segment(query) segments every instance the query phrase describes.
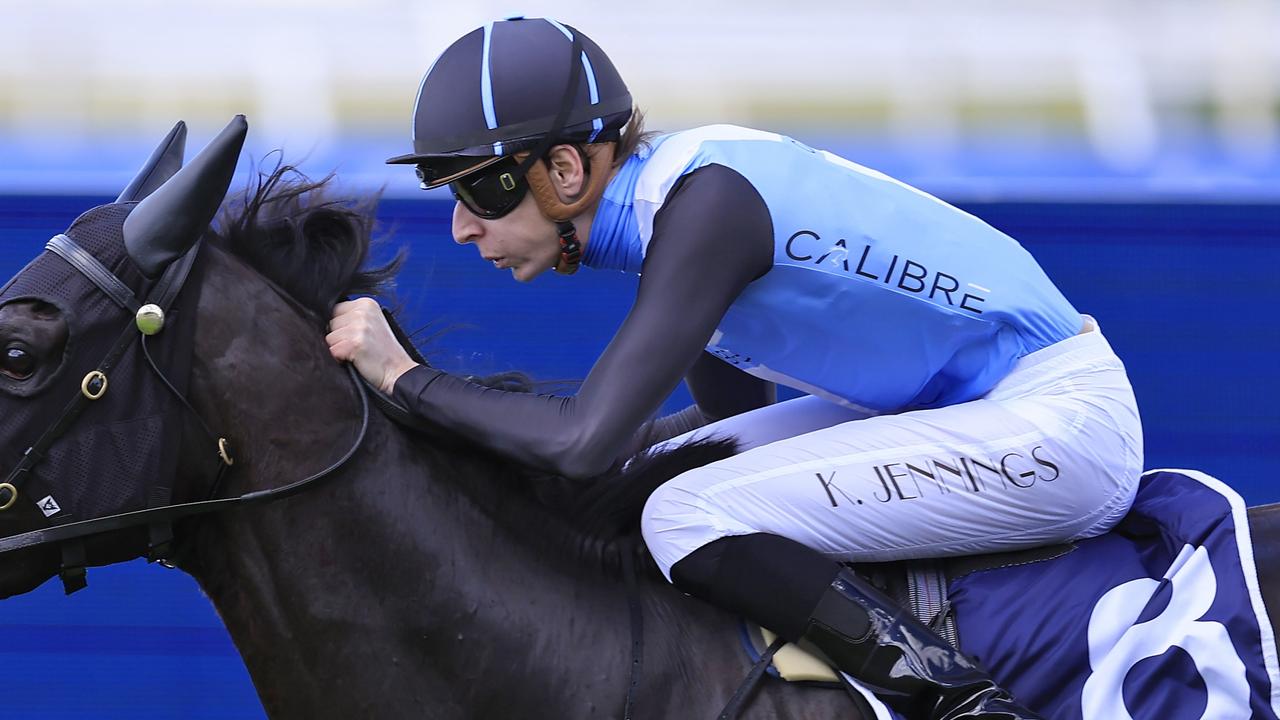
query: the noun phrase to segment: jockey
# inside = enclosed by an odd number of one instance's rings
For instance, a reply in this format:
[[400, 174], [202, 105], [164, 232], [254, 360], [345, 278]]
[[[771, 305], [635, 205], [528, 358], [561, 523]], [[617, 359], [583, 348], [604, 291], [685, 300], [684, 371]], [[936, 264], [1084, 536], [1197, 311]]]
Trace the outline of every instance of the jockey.
[[[790, 640], [809, 639], [838, 667], [913, 716], [948, 718], [1036, 718], [995, 684], [986, 672], [841, 564], [1004, 551], [1095, 536], [1114, 526], [1131, 505], [1142, 465], [1142, 433], [1126, 371], [1093, 320], [1074, 309], [1020, 244], [976, 218], [892, 178], [776, 134], [720, 124], [666, 135], [644, 134], [625, 84], [604, 51], [578, 30], [547, 19], [512, 19], [476, 29], [447, 48], [423, 78], [414, 113], [413, 152], [388, 162], [414, 165], [425, 189], [449, 184], [455, 195], [452, 236], [522, 282], [552, 269], [569, 275], [581, 265], [642, 274], [634, 306], [574, 397], [494, 390], [410, 360], [369, 298], [337, 305], [328, 338], [332, 354], [410, 409], [513, 459], [570, 477], [588, 477], [624, 459], [638, 432], [683, 377], [697, 405], [653, 423], [645, 440], [733, 435], [741, 453], [680, 475], [655, 491], [644, 509], [642, 533], [662, 573], [681, 590], [749, 618]], [[808, 394], [774, 405], [775, 382]]]

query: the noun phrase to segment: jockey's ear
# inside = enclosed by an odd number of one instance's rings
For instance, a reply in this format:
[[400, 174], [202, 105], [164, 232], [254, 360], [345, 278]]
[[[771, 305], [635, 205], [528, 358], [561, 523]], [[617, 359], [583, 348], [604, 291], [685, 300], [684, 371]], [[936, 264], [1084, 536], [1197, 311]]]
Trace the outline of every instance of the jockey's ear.
[[562, 203], [569, 204], [580, 198], [587, 184], [587, 168], [585, 154], [579, 146], [568, 144], [552, 146], [547, 155], [548, 173], [552, 186]]

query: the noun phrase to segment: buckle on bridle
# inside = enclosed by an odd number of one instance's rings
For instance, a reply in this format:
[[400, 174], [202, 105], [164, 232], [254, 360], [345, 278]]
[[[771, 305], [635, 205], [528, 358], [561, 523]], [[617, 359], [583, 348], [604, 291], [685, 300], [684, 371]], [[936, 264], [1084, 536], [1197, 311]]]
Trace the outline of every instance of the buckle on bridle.
[[0, 493], [7, 491], [9, 494], [8, 499], [0, 503], [0, 511], [4, 511], [9, 509], [16, 503], [18, 496], [18, 490], [12, 483], [4, 482], [0, 484]]
[[81, 391], [84, 397], [91, 401], [99, 399], [104, 396], [108, 385], [108, 380], [106, 375], [102, 372], [98, 370], [93, 370], [86, 374], [81, 383]]

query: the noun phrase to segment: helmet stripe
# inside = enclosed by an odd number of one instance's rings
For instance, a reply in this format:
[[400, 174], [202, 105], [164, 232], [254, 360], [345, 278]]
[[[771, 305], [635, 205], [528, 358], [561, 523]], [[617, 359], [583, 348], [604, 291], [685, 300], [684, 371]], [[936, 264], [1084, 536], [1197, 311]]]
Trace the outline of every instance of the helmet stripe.
[[[589, 89], [590, 103], [596, 106], [599, 102], [599, 97], [596, 77], [593, 68], [585, 51], [583, 51], [581, 55], [582, 64], [586, 73]], [[593, 132], [588, 141], [593, 143], [603, 127], [602, 118], [597, 117], [592, 120], [593, 128]]]
[[573, 37], [571, 32], [564, 26], [555, 20], [548, 18], [543, 18], [550, 24], [551, 24], [561, 32], [568, 39], [572, 41]]
[[[590, 100], [590, 104], [595, 105], [599, 103], [599, 97], [596, 76], [585, 50], [581, 54], [581, 60], [588, 84]], [[603, 128], [602, 118], [598, 117], [592, 119], [593, 132], [588, 141], [592, 143]], [[555, 20], [546, 18], [547, 22], [555, 27], [572, 42], [573, 34], [564, 26]]]
[[[494, 129], [498, 127], [494, 108], [490, 62], [490, 58], [493, 23], [489, 22], [484, 27], [481, 75], [481, 90], [483, 111], [488, 129]], [[502, 142], [494, 142], [493, 146], [495, 155], [502, 155]]]

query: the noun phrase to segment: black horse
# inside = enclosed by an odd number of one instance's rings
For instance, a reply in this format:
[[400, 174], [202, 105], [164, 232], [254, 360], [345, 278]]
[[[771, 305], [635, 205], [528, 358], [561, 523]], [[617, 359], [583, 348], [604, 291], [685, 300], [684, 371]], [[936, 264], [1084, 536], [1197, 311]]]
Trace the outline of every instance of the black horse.
[[[80, 568], [148, 555], [167, 558], [195, 577], [224, 620], [271, 718], [622, 718], [632, 679], [631, 597], [638, 598], [643, 622], [643, 670], [632, 693], [634, 717], [715, 718], [747, 671], [734, 619], [671, 588], [648, 561], [636, 536], [637, 514], [649, 490], [670, 475], [730, 453], [727, 443], [690, 446], [585, 484], [544, 476], [494, 457], [451, 436], [446, 428], [408, 430], [367, 407], [366, 391], [329, 357], [323, 324], [335, 299], [376, 288], [395, 268], [361, 271], [371, 241], [369, 209], [325, 202], [322, 183], [288, 183], [282, 168], [240, 202], [227, 205], [217, 231], [203, 232], [225, 192], [244, 131], [241, 119], [179, 174], [181, 132], [169, 138], [121, 200], [82, 215], [66, 233], [138, 298], [162, 297], [166, 327], [143, 342], [135, 330], [102, 383], [92, 376], [94, 347], [112, 348], [128, 298], [99, 302], [95, 313], [37, 293], [5, 294], [54, 267], [65, 273], [56, 285], [84, 284], [80, 297], [105, 293], [66, 260], [67, 247], [41, 255], [0, 293], [0, 347], [20, 349], [0, 359], [1, 439], [5, 468], [27, 464], [0, 491], [0, 597], [26, 592], [60, 571], [73, 588]], [[750, 703], [748, 718], [857, 717], [845, 694], [766, 681]], [[1273, 571], [1280, 505], [1251, 512], [1264, 589], [1273, 608], [1279, 584]], [[82, 431], [108, 425], [106, 451], [88, 460], [58, 447], [85, 443]], [[33, 462], [20, 446], [34, 445], [58, 429]], [[634, 562], [640, 571], [630, 592], [624, 570]], [[49, 519], [48, 498], [65, 499]], [[75, 522], [113, 515], [99, 525]]]

